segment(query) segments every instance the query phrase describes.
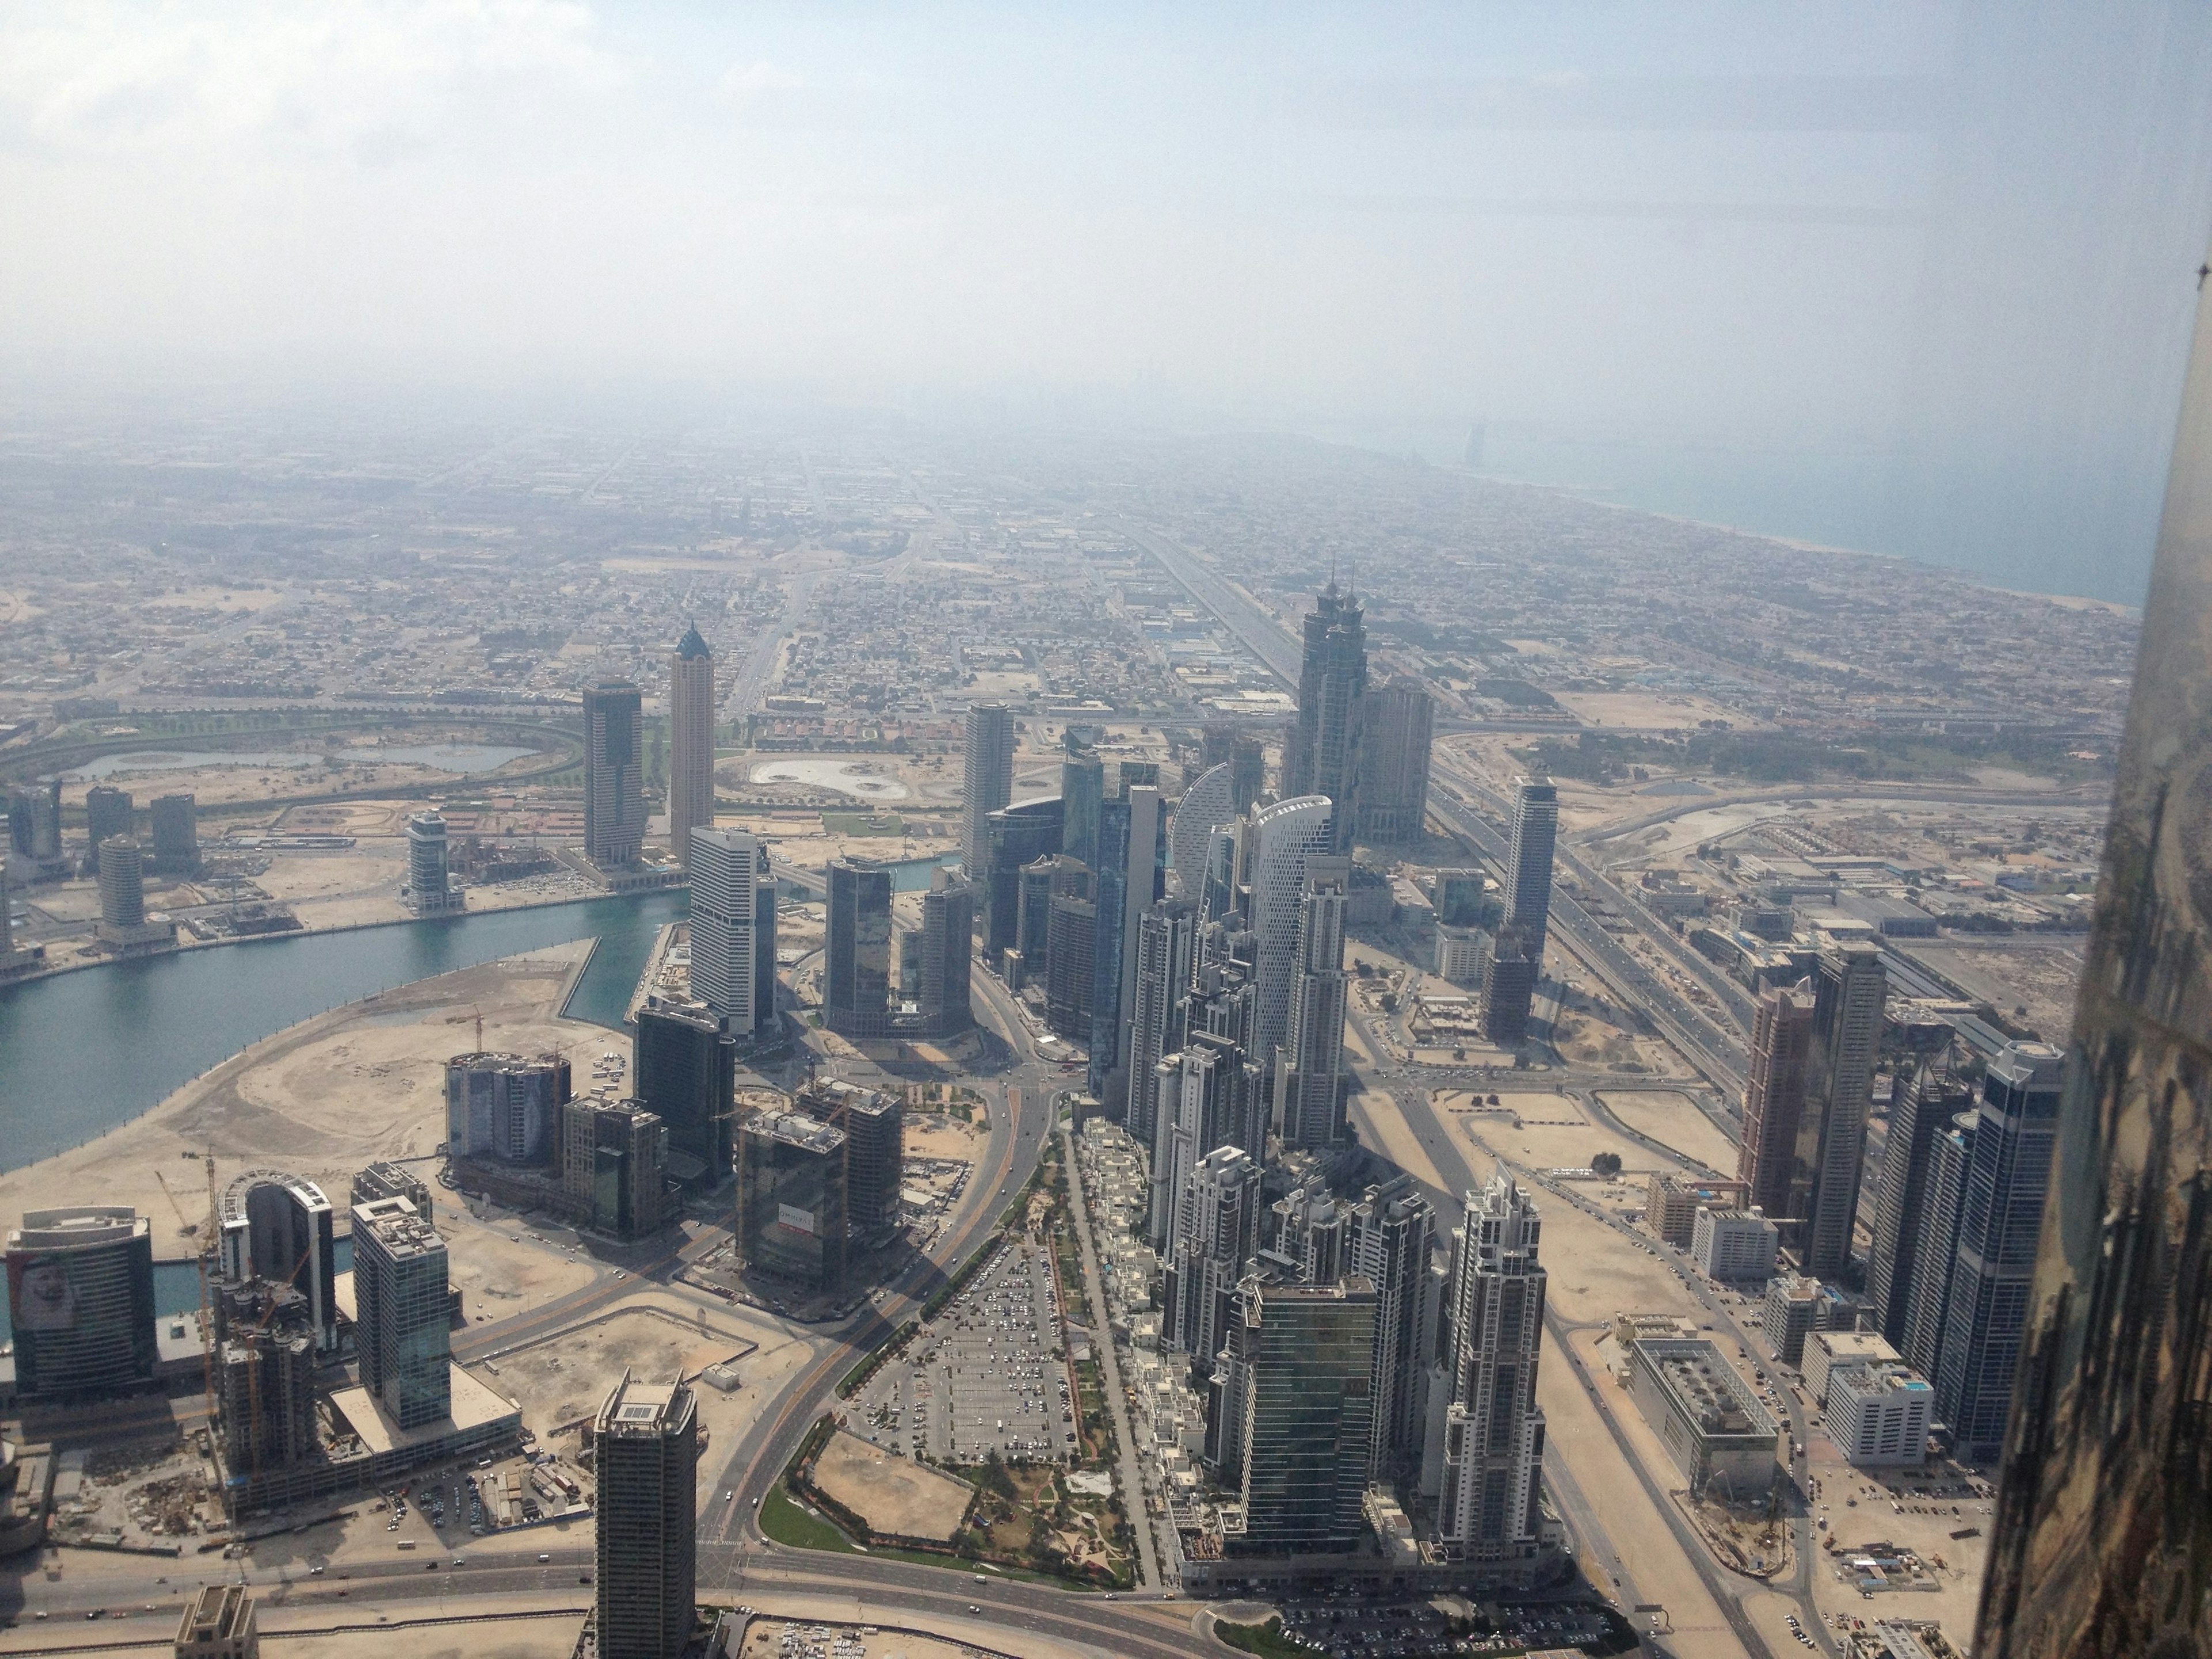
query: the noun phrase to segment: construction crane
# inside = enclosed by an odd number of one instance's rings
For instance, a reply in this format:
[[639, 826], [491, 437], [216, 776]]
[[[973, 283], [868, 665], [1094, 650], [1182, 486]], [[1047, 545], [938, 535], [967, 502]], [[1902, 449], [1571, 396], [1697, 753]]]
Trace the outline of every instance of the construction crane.
[[251, 1452], [253, 1480], [257, 1486], [261, 1471], [263, 1431], [258, 1397], [261, 1357], [253, 1352], [254, 1346], [265, 1332], [279, 1307], [279, 1290], [295, 1286], [300, 1272], [314, 1249], [312, 1243], [302, 1252], [288, 1274], [273, 1287], [264, 1312], [245, 1340], [250, 1360], [247, 1369], [249, 1422], [246, 1429]]
[[216, 1182], [216, 1163], [211, 1146], [203, 1154], [209, 1207], [206, 1237], [198, 1255], [200, 1310], [200, 1332], [203, 1352], [204, 1391], [210, 1442], [217, 1422], [217, 1401], [213, 1381], [211, 1274], [211, 1258], [219, 1246], [221, 1237], [219, 1200]]
[[201, 1224], [187, 1218], [176, 1194], [160, 1171], [155, 1170], [156, 1179], [179, 1220], [181, 1234], [187, 1239], [195, 1239], [199, 1233]]

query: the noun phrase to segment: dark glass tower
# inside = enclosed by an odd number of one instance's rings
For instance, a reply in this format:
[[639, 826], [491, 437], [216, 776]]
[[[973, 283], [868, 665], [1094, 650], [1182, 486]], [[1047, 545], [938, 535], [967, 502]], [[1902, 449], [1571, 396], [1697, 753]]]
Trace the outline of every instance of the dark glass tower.
[[883, 1036], [890, 1030], [891, 876], [889, 869], [838, 860], [829, 866], [823, 1008], [823, 1024], [842, 1036], [865, 1037]]

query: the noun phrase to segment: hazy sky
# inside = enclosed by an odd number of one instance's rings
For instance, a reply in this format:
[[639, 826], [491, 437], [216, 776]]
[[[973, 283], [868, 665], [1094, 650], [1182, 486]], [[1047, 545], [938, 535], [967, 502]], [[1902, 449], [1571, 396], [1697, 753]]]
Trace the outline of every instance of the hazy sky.
[[860, 404], [1039, 391], [1124, 415], [1390, 435], [1434, 453], [1478, 415], [1492, 424], [1492, 465], [1595, 485], [1667, 474], [1711, 517], [1787, 518], [1796, 477], [1826, 478], [1840, 512], [1765, 526], [1927, 555], [2032, 585], [2133, 598], [2141, 586], [2197, 264], [2212, 229], [2212, 9], [2192, 3], [1798, 4], [1099, 7], [590, 6], [486, 0], [472, 3], [0, 9], [0, 362], [33, 384], [226, 375], [525, 388], [552, 381], [766, 386]]

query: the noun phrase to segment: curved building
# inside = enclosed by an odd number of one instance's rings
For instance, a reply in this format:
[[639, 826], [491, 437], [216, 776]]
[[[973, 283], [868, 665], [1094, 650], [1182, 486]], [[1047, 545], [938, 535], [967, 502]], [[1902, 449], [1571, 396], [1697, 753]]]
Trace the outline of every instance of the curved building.
[[1324, 795], [1304, 795], [1263, 808], [1255, 821], [1255, 845], [1250, 878], [1253, 931], [1255, 936], [1257, 1007], [1255, 1057], [1267, 1064], [1286, 1037], [1307, 857], [1331, 851], [1332, 802]]
[[261, 1168], [240, 1175], [225, 1189], [219, 1202], [219, 1269], [224, 1279], [239, 1283], [256, 1277], [296, 1290], [305, 1299], [319, 1350], [327, 1353], [337, 1347], [333, 1210], [318, 1184], [282, 1170]]
[[1233, 767], [1227, 762], [1202, 771], [1186, 788], [1174, 811], [1169, 831], [1169, 868], [1176, 875], [1185, 894], [1195, 897], [1205, 878], [1207, 844], [1212, 830], [1231, 822], [1235, 817]]
[[150, 1229], [131, 1206], [82, 1206], [26, 1212], [21, 1227], [7, 1237], [6, 1270], [18, 1393], [26, 1399], [72, 1402], [126, 1392], [152, 1382], [156, 1357]]

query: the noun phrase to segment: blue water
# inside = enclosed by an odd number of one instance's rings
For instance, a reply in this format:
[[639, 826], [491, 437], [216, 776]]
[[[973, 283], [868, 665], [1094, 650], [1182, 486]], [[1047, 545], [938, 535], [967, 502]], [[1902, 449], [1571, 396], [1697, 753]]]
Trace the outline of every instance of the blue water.
[[112, 963], [0, 989], [0, 1170], [15, 1168], [71, 1147], [140, 1115], [181, 1085], [256, 1041], [325, 1010], [401, 983], [596, 934], [602, 942], [568, 1008], [572, 1017], [617, 1027], [659, 927], [685, 913], [688, 894], [663, 892], [344, 932], [290, 937]]

